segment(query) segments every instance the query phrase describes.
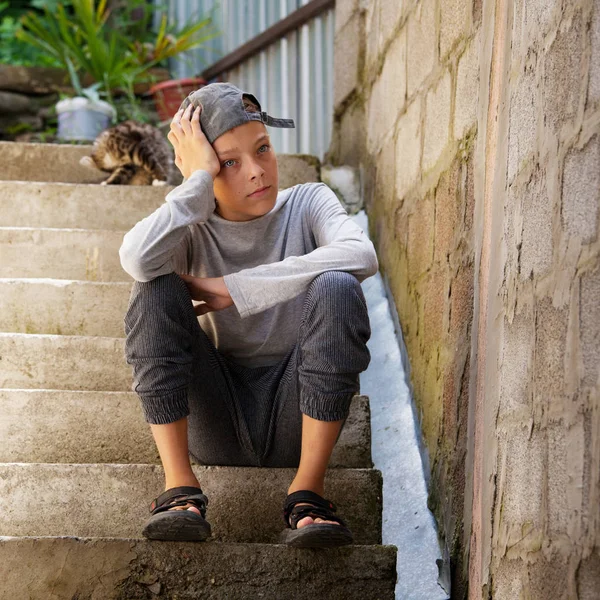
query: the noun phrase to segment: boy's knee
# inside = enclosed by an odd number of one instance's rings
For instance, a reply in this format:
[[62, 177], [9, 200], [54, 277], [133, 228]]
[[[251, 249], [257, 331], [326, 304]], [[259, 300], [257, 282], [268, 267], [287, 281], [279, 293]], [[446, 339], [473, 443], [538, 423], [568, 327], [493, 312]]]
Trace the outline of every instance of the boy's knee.
[[131, 323], [140, 316], [151, 313], [156, 317], [158, 311], [163, 311], [172, 317], [181, 313], [179, 306], [184, 306], [193, 312], [191, 296], [185, 282], [174, 272], [159, 276], [147, 282], [135, 281], [132, 288], [128, 305], [124, 319], [126, 335], [131, 328]]
[[311, 294], [314, 296], [327, 296], [351, 293], [358, 290], [362, 295], [362, 289], [359, 282], [355, 276], [349, 273], [341, 271], [328, 271], [317, 276], [311, 283]]

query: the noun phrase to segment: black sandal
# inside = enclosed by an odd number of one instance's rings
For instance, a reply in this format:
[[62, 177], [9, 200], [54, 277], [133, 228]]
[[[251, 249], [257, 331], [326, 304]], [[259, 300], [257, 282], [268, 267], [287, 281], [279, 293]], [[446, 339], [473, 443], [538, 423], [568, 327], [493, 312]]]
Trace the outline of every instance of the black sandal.
[[[331, 547], [353, 544], [353, 538], [352, 534], [341, 517], [334, 515], [336, 507], [332, 502], [309, 490], [300, 490], [288, 495], [283, 505], [283, 516], [287, 527], [280, 535], [280, 542], [292, 547], [310, 547], [314, 548]], [[340, 525], [319, 523], [313, 523], [297, 530], [297, 523], [306, 516], [317, 517], [336, 522]], [[314, 505], [296, 506], [296, 503], [308, 502]]]
[[[167, 490], [158, 496], [150, 505], [151, 516], [146, 523], [142, 531], [143, 535], [150, 539], [192, 541], [202, 541], [211, 536], [211, 525], [205, 520], [206, 508], [209, 499], [202, 493], [201, 488], [192, 486], [179, 486]], [[168, 510], [177, 506], [185, 506], [187, 503], [198, 508], [201, 514], [188, 510]]]

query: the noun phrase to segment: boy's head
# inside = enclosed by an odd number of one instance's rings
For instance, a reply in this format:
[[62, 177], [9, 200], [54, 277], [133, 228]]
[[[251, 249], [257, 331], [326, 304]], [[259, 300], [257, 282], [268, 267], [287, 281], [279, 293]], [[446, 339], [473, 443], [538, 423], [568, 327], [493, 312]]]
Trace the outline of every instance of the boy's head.
[[[180, 108], [185, 109], [190, 103], [194, 106], [202, 105], [199, 125], [218, 156], [221, 168], [213, 184], [217, 207], [217, 213], [225, 219], [235, 221], [247, 221], [266, 214], [274, 207], [278, 191], [278, 179], [277, 162], [265, 125], [277, 127], [295, 127], [292, 119], [275, 119], [264, 112], [255, 96], [244, 92], [231, 83], [212, 83], [192, 93], [182, 102]], [[252, 193], [265, 187], [266, 191], [256, 194]]]

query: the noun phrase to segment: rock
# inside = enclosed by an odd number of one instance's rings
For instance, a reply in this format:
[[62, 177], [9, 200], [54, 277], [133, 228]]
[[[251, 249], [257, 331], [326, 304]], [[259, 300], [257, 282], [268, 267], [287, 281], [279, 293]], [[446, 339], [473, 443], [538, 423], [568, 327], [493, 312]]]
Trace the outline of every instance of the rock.
[[325, 183], [334, 191], [350, 215], [354, 214], [361, 210], [363, 206], [363, 202], [358, 169], [348, 166], [337, 167], [330, 165], [322, 165], [321, 170], [321, 179]]

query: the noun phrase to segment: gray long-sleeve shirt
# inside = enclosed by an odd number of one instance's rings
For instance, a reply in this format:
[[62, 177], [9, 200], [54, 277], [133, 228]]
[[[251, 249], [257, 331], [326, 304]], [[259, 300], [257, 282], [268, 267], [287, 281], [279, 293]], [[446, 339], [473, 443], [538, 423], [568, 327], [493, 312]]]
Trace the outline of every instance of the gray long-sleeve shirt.
[[147, 282], [160, 275], [175, 272], [200, 277], [223, 277], [235, 305], [199, 316], [200, 325], [220, 352], [236, 363], [249, 367], [272, 365], [280, 361], [296, 343], [305, 294], [311, 281], [322, 272], [337, 270], [353, 273], [360, 282], [378, 271], [378, 263], [375, 248], [362, 229], [350, 218], [332, 190], [325, 183], [304, 183], [279, 191], [275, 205], [268, 213], [249, 221], [228, 221], [214, 212], [216, 206], [211, 175], [207, 171], [197, 170], [183, 183], [168, 193], [164, 204], [126, 233], [119, 251], [122, 266], [136, 281]]

